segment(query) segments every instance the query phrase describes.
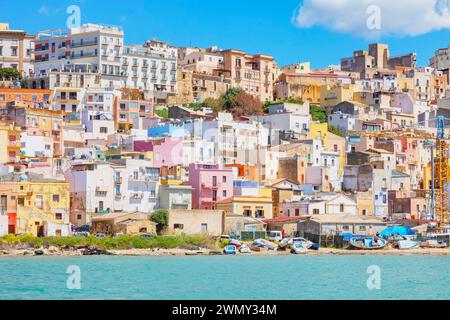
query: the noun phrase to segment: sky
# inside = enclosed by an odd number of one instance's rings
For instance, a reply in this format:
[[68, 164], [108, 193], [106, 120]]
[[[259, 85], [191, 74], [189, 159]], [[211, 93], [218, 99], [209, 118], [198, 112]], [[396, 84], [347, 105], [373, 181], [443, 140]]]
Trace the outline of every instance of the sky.
[[215, 45], [222, 49], [240, 49], [250, 53], [261, 53], [273, 55], [280, 66], [309, 60], [313, 68], [318, 69], [333, 64], [339, 64], [341, 58], [351, 56], [353, 51], [367, 48], [368, 43], [380, 42], [389, 44], [392, 56], [416, 51], [419, 65], [427, 65], [435, 50], [450, 45], [450, 0], [244, 0], [108, 0], [30, 0], [22, 1], [0, 0], [0, 22], [9, 22], [12, 29], [25, 30], [31, 34], [44, 30], [65, 28], [69, 15], [65, 12], [70, 5], [79, 5], [81, 12], [81, 23], [94, 23], [123, 26], [126, 44], [141, 44], [145, 41], [155, 38], [177, 46], [211, 47]]

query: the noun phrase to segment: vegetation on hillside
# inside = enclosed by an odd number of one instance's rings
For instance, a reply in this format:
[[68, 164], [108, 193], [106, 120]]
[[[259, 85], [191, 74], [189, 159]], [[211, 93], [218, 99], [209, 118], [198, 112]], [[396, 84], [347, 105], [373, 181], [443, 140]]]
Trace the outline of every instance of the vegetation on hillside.
[[148, 249], [152, 248], [169, 249], [179, 248], [189, 246], [193, 246], [205, 248], [213, 248], [216, 242], [204, 235], [200, 235], [188, 236], [184, 235], [174, 236], [166, 236], [150, 238], [144, 238], [137, 236], [136, 237], [125, 235], [113, 238], [109, 237], [103, 238], [96, 238], [95, 236], [83, 237], [52, 237], [40, 238], [29, 235], [18, 236], [10, 235], [0, 237], [0, 247], [7, 248], [22, 248], [26, 246], [37, 249], [52, 246], [64, 249], [94, 246], [104, 250], [115, 249]]
[[339, 129], [329, 124], [328, 125], [328, 130], [329, 132], [341, 137], [344, 137], [345, 136], [343, 132]]
[[321, 123], [327, 123], [328, 121], [326, 111], [324, 107], [317, 105], [312, 104], [310, 107], [310, 112], [312, 116], [312, 120]]
[[12, 68], [0, 68], [0, 80], [21, 80], [21, 75], [16, 69]]
[[168, 109], [164, 107], [164, 108], [155, 109], [155, 114], [160, 117], [166, 119], [168, 118]]

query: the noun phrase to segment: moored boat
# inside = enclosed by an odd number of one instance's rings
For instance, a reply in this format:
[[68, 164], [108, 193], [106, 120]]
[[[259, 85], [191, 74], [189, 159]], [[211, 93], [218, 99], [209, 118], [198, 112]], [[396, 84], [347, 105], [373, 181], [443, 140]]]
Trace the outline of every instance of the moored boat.
[[419, 242], [404, 238], [406, 239], [398, 241], [398, 248], [401, 250], [411, 249], [415, 249], [420, 248], [420, 244]]
[[433, 248], [431, 249], [438, 248], [447, 248], [447, 244], [444, 242], [436, 240], [428, 240], [423, 242], [419, 245], [423, 248]]
[[298, 242], [295, 242], [291, 247], [291, 253], [296, 254], [306, 254], [308, 250], [302, 243]]
[[243, 254], [248, 254], [252, 252], [249, 246], [247, 245], [243, 245], [239, 248], [239, 252]]
[[236, 255], [237, 251], [236, 247], [232, 245], [227, 245], [224, 249], [224, 253], [227, 255]]
[[361, 238], [357, 237], [359, 238], [354, 238], [350, 239], [350, 244], [354, 247], [358, 249], [373, 250], [378, 250], [382, 249], [387, 245], [387, 241], [383, 239], [372, 237], [365, 237]]

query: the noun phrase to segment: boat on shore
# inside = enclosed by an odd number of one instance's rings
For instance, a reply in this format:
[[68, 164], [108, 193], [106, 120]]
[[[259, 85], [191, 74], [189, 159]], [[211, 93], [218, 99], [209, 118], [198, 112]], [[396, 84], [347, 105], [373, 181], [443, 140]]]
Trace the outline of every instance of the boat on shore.
[[239, 252], [243, 254], [250, 254], [252, 251], [250, 247], [247, 245], [246, 244], [242, 245], [239, 249]]
[[295, 242], [291, 247], [291, 253], [294, 254], [305, 254], [309, 251], [308, 250], [303, 244], [299, 242]]
[[237, 250], [235, 246], [231, 245], [227, 245], [224, 249], [224, 254], [229, 255], [235, 255], [237, 254]]
[[440, 249], [447, 248], [448, 246], [445, 242], [436, 240], [428, 240], [420, 243], [420, 247], [424, 248], [433, 249]]
[[400, 250], [415, 249], [421, 248], [420, 247], [420, 243], [407, 238], [405, 238], [403, 239], [398, 241], [397, 244], [397, 245]]
[[356, 237], [358, 238], [354, 238], [350, 239], [350, 244], [354, 247], [358, 249], [371, 250], [379, 250], [385, 248], [387, 244], [386, 240], [374, 237]]

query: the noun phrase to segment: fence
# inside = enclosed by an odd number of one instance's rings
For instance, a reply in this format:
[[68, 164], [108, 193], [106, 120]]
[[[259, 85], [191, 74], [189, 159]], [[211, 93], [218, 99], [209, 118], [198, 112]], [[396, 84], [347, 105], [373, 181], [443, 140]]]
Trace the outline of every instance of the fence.
[[266, 233], [265, 231], [254, 231], [256, 232], [248, 231], [241, 231], [241, 241], [247, 241], [259, 239], [265, 239], [267, 234]]
[[304, 238], [315, 243], [320, 244], [321, 248], [322, 247], [347, 248], [349, 246], [349, 242], [344, 240], [343, 236], [333, 234], [327, 235], [320, 235], [308, 233], [304, 233]]

